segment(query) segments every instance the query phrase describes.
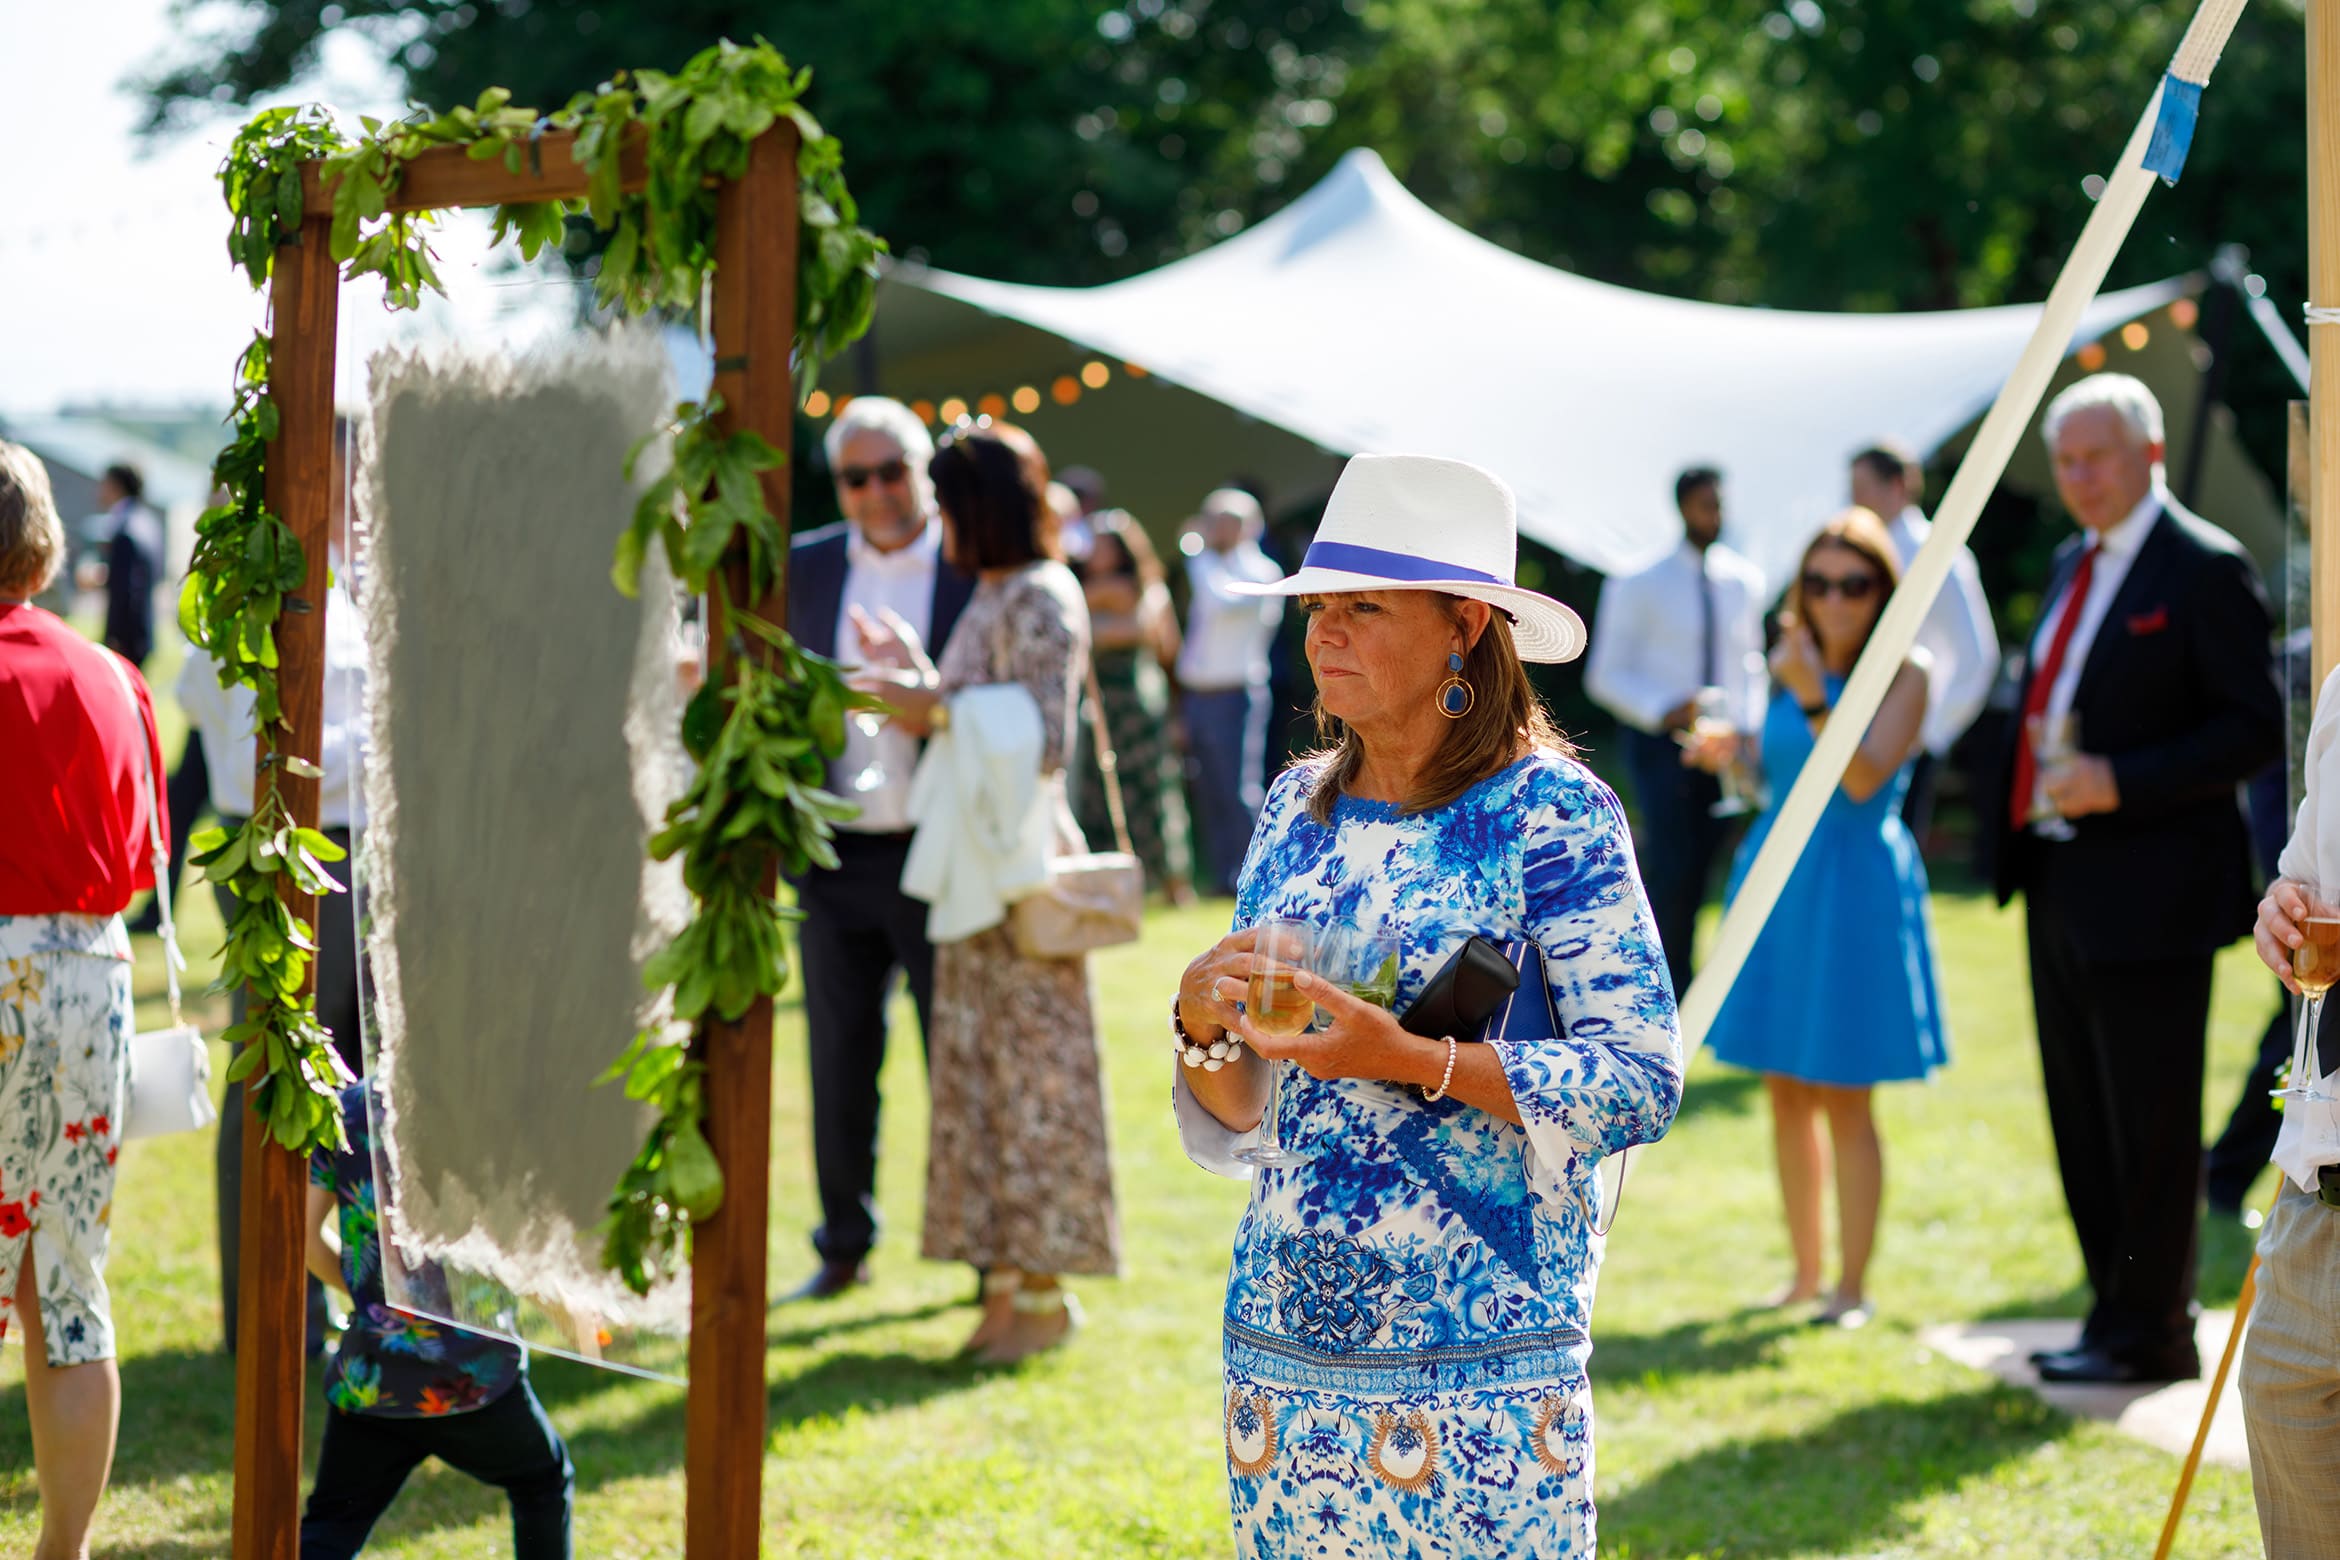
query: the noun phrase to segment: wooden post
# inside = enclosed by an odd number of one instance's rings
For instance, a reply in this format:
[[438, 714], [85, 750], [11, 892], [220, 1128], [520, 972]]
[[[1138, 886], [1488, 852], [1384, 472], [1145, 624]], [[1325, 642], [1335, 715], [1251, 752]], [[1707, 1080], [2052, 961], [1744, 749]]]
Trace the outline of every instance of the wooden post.
[[[256, 1112], [245, 1120], [242, 1153], [232, 1553], [236, 1560], [296, 1560], [302, 1461], [302, 1402], [305, 1391], [305, 1161], [277, 1145]], [[326, 207], [311, 206], [320, 215], [304, 222], [297, 243], [279, 249], [272, 276], [272, 395], [282, 422], [267, 457], [267, 500], [304, 549], [306, 577], [297, 597], [309, 610], [286, 610], [275, 627], [283, 724], [258, 736], [260, 761], [275, 753], [317, 761], [322, 717], [329, 508], [332, 483], [333, 391], [339, 276], [330, 254]], [[276, 782], [293, 821], [314, 827], [319, 809], [319, 782], [279, 767]], [[279, 879], [289, 913], [315, 925], [314, 900]]]
[[[696, 1041], [705, 1062], [706, 1133], [726, 1180], [723, 1206], [694, 1235], [686, 1440], [686, 1554], [690, 1560], [750, 1560], [759, 1553], [766, 1408], [765, 1345], [773, 1015], [769, 999], [759, 999], [738, 1023], [710, 1022]], [[796, 282], [797, 135], [784, 121], [753, 144], [747, 173], [719, 191], [713, 307], [716, 365], [714, 392], [723, 398], [725, 428], [755, 430], [784, 452], [790, 448], [794, 402], [793, 364]], [[790, 472], [784, 467], [763, 476], [766, 503], [787, 532]], [[779, 580], [747, 608], [773, 624], [785, 624], [785, 550]], [[716, 656], [710, 676], [730, 676], [722, 623], [714, 619], [709, 637]], [[747, 601], [746, 560], [736, 552], [727, 570], [734, 601]]]
[[[2340, 542], [2326, 522], [2340, 520], [2340, 334], [2340, 326], [2311, 324], [2308, 331], [2311, 360], [2309, 433], [2312, 444], [2309, 492], [2314, 685], [2318, 690], [2340, 656]], [[2340, 306], [2340, 98], [2340, 0], [2311, 0], [2306, 17], [2307, 153], [2309, 252], [2309, 303], [2326, 308]]]

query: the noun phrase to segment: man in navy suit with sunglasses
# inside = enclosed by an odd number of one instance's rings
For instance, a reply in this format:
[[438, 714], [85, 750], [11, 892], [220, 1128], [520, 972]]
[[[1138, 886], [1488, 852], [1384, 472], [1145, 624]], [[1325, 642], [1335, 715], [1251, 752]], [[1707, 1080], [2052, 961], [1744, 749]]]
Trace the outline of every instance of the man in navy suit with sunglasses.
[[1997, 830], [1993, 876], [2000, 901], [2024, 894], [2036, 1025], [2061, 1178], [2094, 1298], [2077, 1348], [2034, 1356], [2044, 1379], [2125, 1383], [2191, 1379], [2200, 1373], [2193, 1332], [2195, 1245], [2202, 1168], [2201, 1097], [2213, 954], [2253, 927], [2255, 890], [2239, 787], [2282, 748], [2284, 715], [2270, 657], [2270, 613], [2255, 567], [2231, 536], [2182, 509], [2163, 484], [2163, 413], [2144, 384], [2126, 375], [2101, 374], [2075, 383], [2051, 402], [2044, 423], [2059, 493], [2083, 532], [2060, 548], [2027, 659], [2019, 709], [1995, 790], [1984, 792], [1986, 826]]
[[[900, 879], [911, 836], [906, 801], [920, 743], [891, 722], [871, 731], [849, 721], [846, 751], [831, 770], [830, 789], [861, 807], [861, 816], [837, 832], [838, 866], [793, 880], [805, 918], [799, 932], [809, 1051], [814, 1150], [823, 1221], [813, 1238], [822, 1265], [789, 1299], [825, 1299], [868, 1279], [866, 1258], [878, 1232], [874, 1191], [881, 1076], [887, 1041], [886, 1009], [898, 973], [906, 980], [925, 1036], [928, 1031], [934, 953], [925, 933], [927, 906], [901, 892]], [[928, 467], [934, 450], [928, 429], [907, 407], [888, 398], [860, 397], [851, 399], [824, 435], [826, 454], [845, 521], [795, 539], [788, 574], [788, 626], [802, 647], [854, 666], [863, 660], [859, 624], [895, 616], [937, 657], [973, 590], [973, 578], [945, 563]]]

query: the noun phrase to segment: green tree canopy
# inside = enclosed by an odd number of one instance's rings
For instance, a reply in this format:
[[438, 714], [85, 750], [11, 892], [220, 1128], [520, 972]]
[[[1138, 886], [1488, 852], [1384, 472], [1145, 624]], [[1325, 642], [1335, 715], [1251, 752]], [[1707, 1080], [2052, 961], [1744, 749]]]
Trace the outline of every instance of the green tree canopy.
[[[713, 37], [764, 34], [816, 72], [808, 102], [843, 143], [864, 219], [903, 253], [989, 277], [1062, 285], [1110, 280], [1191, 252], [1279, 208], [1354, 146], [1374, 146], [1412, 191], [1456, 221], [1529, 257], [1625, 285], [1729, 302], [1815, 309], [1925, 309], [2041, 298], [2194, 9], [2168, 0], [993, 0], [665, 0], [654, 6], [501, 0], [253, 0], [233, 28], [157, 63], [145, 86], [155, 127], [278, 89], [313, 63], [328, 28], [367, 31], [421, 101], [468, 102], [491, 83], [547, 107], [623, 65], [674, 66]], [[2303, 18], [2300, 0], [2263, 0], [2248, 11], [2210, 88], [2185, 180], [2153, 197], [2113, 276], [2117, 285], [2203, 266], [2221, 243], [2242, 242], [2288, 314], [2305, 295]], [[2268, 352], [2240, 341], [2226, 392], [2264, 469], [2281, 470], [2282, 401], [2295, 393]]]

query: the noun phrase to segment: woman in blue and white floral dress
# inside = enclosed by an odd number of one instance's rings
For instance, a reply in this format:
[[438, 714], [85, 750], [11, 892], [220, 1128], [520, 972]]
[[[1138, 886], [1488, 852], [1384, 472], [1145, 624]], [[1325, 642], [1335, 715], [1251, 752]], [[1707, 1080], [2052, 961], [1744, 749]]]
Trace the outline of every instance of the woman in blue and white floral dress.
[[[1520, 659], [1566, 660], [1582, 650], [1584, 630], [1567, 608], [1511, 584], [1516, 538], [1509, 490], [1476, 468], [1418, 457], [1357, 457], [1346, 469], [1305, 566], [1282, 590], [1303, 598], [1320, 721], [1336, 745], [1279, 777], [1243, 867], [1235, 932], [1188, 967], [1174, 1011], [1177, 1115], [1189, 1154], [1203, 1167], [1239, 1177], [1267, 1095], [1266, 1057], [1290, 1057], [1280, 1136], [1313, 1161], [1259, 1172], [1235, 1239], [1225, 1315], [1224, 1435], [1239, 1556], [1545, 1559], [1594, 1553], [1588, 1330], [1601, 1245], [1599, 1159], [1663, 1135], [1680, 1100], [1680, 1047], [1670, 984], [1615, 796], [1575, 758], [1531, 690]], [[1257, 922], [1279, 916], [1397, 933], [1400, 1013], [1471, 934], [1541, 947], [1565, 1039], [1477, 1044], [1409, 1035], [1385, 1012], [1313, 978], [1301, 983], [1332, 1021], [1318, 1032], [1282, 1040], [1259, 1033], [1239, 1010]]]

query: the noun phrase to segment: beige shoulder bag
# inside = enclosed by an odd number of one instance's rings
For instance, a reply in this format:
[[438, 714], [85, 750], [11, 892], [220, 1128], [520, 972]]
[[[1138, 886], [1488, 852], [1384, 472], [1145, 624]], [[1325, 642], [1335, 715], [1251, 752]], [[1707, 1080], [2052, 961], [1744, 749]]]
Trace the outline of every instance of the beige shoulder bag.
[[1132, 851], [1113, 747], [1105, 721], [1093, 660], [1086, 658], [1086, 701], [1118, 850], [1057, 856], [1050, 862], [1047, 885], [1012, 904], [1008, 923], [1011, 939], [1021, 955], [1038, 960], [1080, 957], [1091, 950], [1138, 940], [1142, 926], [1145, 886], [1143, 867]]

